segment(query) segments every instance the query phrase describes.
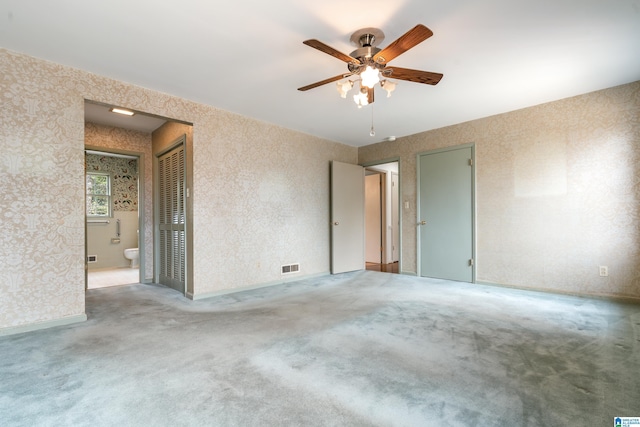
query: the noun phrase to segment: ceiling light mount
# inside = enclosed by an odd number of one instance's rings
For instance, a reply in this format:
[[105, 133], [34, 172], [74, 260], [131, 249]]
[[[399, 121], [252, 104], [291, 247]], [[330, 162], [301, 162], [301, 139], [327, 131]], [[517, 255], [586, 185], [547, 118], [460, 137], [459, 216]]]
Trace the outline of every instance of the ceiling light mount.
[[350, 40], [353, 45], [359, 47], [375, 47], [384, 40], [385, 37], [383, 32], [379, 29], [371, 27], [360, 29], [352, 33]]

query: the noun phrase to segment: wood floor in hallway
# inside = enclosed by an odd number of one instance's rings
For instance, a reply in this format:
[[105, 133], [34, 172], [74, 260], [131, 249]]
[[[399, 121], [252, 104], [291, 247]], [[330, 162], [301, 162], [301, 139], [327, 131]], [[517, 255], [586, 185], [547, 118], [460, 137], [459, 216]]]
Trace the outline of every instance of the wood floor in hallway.
[[399, 263], [397, 262], [387, 264], [383, 264], [371, 263], [367, 262], [366, 265], [366, 270], [373, 271], [392, 273], [399, 273]]

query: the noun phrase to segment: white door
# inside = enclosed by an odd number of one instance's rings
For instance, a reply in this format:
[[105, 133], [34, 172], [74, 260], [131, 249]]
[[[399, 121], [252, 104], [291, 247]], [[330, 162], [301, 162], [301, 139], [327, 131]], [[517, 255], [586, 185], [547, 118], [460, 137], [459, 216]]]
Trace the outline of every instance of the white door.
[[365, 264], [364, 257], [364, 168], [360, 166], [333, 161], [331, 167], [331, 273], [335, 274], [364, 269]]

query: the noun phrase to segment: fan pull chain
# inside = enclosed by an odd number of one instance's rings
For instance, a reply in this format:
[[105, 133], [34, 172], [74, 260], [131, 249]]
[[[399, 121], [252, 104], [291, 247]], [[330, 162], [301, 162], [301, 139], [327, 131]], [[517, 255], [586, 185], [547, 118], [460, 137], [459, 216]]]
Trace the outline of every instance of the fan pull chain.
[[373, 105], [371, 105], [371, 123], [370, 136], [373, 137], [375, 136], [374, 124], [373, 113]]

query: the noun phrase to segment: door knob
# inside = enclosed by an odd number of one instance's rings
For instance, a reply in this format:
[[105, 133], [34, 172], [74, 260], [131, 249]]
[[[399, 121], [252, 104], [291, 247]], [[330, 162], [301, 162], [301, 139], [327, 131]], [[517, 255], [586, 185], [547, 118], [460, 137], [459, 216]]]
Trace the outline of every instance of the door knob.
[[339, 224], [338, 220], [337, 222], [336, 220], [334, 223], [335, 226], [338, 226]]
[[424, 220], [423, 220], [417, 225], [426, 225], [426, 221]]

